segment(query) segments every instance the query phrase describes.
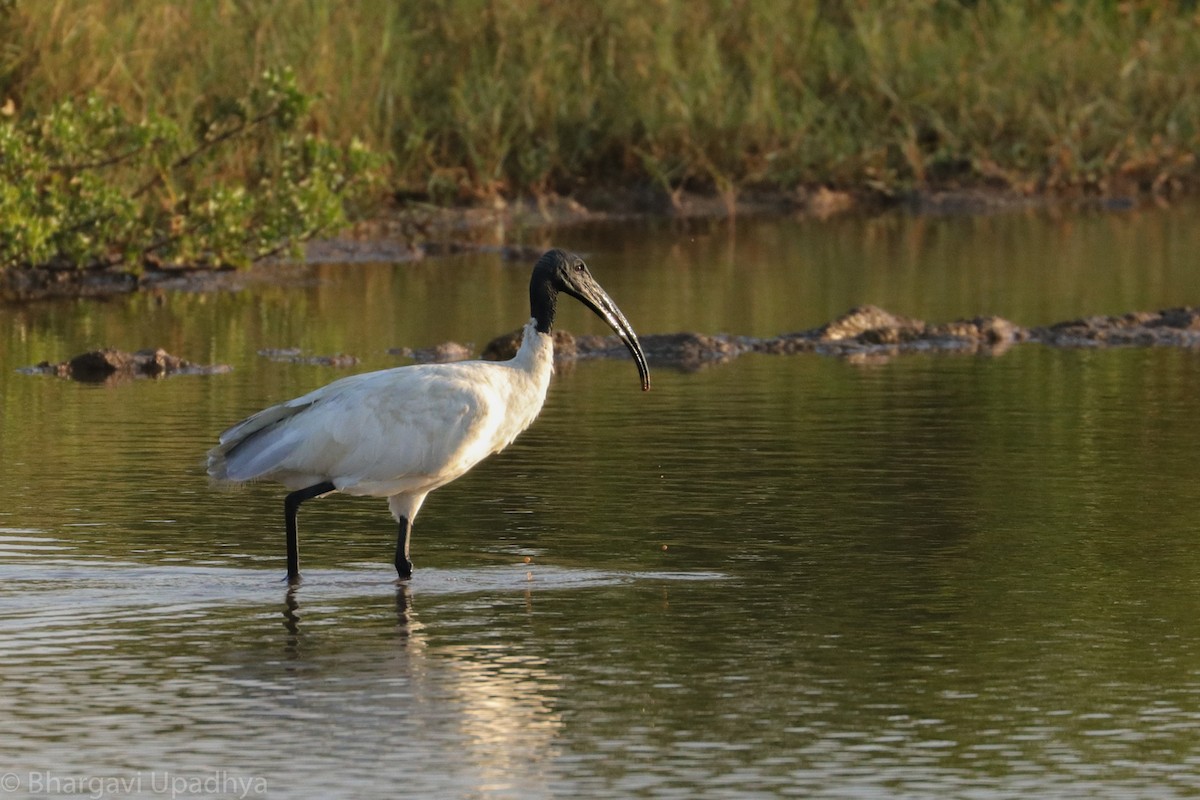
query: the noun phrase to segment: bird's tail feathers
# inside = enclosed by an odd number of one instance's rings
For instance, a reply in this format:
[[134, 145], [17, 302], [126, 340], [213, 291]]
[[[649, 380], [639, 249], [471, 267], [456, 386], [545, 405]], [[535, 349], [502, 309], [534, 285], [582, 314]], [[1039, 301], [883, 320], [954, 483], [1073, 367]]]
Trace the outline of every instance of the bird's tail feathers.
[[207, 461], [207, 473], [217, 481], [241, 482], [264, 476], [279, 466], [298, 444], [300, 437], [283, 422], [307, 406], [281, 404], [264, 410], [234, 425], [221, 434], [218, 445], [209, 451]]

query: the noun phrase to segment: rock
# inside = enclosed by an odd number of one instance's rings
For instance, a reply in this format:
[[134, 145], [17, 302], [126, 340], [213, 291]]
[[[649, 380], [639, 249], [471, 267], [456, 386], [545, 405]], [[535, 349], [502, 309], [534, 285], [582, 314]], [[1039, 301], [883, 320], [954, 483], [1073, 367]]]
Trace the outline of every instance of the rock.
[[352, 367], [359, 363], [359, 359], [355, 356], [348, 354], [339, 353], [331, 355], [319, 355], [302, 357], [295, 363], [300, 363], [309, 365], [326, 366], [342, 368]]
[[20, 371], [29, 374], [50, 374], [85, 382], [103, 382], [116, 379], [140, 377], [159, 377], [178, 374], [198, 375], [203, 374], [223, 374], [233, 370], [227, 365], [199, 365], [170, 354], [161, 348], [144, 349], [132, 353], [110, 348], [81, 353], [68, 361], [56, 364], [47, 361]]
[[[484, 360], [501, 361], [513, 358], [519, 348], [523, 334], [523, 328], [495, 337], [485, 347], [481, 356]], [[572, 334], [563, 330], [553, 330], [555, 360], [572, 360], [577, 357], [576, 340]]]
[[1183, 307], [1179, 308], [1169, 309], [1158, 312], [1157, 325], [1189, 331], [1200, 331], [1200, 309], [1193, 307]]
[[273, 360], [280, 360], [284, 361], [299, 357], [303, 351], [299, 348], [265, 348], [257, 351], [257, 355]]
[[1181, 307], [1154, 312], [1134, 312], [1116, 316], [1096, 316], [1061, 322], [1045, 327], [1036, 328], [1030, 331], [1030, 339], [1047, 345], [1063, 347], [1112, 346], [1126, 345], [1149, 346], [1171, 346], [1200, 347], [1200, 309], [1193, 307]]
[[[651, 335], [640, 339], [648, 360], [655, 363], [672, 365], [690, 371], [715, 363], [724, 363], [751, 349], [752, 344], [723, 335], [713, 336], [691, 332], [683, 333]], [[627, 349], [617, 340], [621, 353], [627, 354]]]
[[872, 305], [855, 308], [822, 327], [756, 342], [752, 348], [758, 352], [781, 354], [816, 351], [845, 357], [872, 354], [885, 357], [908, 351], [949, 350], [995, 354], [1028, 337], [1027, 330], [1001, 317], [980, 317], [933, 325], [921, 320], [897, 315]]
[[[696, 369], [707, 364], [727, 361], [752, 348], [751, 340], [726, 336], [713, 336], [690, 332], [671, 334], [649, 335], [638, 338], [648, 361], [652, 363], [672, 365], [687, 369]], [[560, 362], [597, 358], [618, 358], [629, 357], [628, 349], [617, 336], [582, 335], [577, 337], [565, 331], [555, 330], [554, 335], [555, 361]], [[489, 360], [505, 360], [513, 357], [519, 346], [522, 331], [516, 331], [494, 338], [484, 349], [483, 358]]]
[[321, 355], [303, 355], [303, 351], [299, 348], [269, 348], [258, 350], [257, 354], [270, 360], [285, 363], [320, 366], [329, 366], [342, 368], [354, 366], [359, 362], [358, 358], [352, 355], [345, 354]]
[[985, 352], [992, 355], [999, 355], [1005, 352], [1015, 343], [1028, 340], [1029, 333], [1026, 329], [1002, 317], [990, 316], [955, 321], [929, 328], [931, 341], [941, 340], [945, 345], [956, 344], [971, 352]]
[[419, 363], [445, 363], [466, 360], [474, 356], [471, 346], [450, 341], [429, 348], [413, 349], [405, 347], [388, 349], [389, 354], [412, 359]]
[[[638, 338], [648, 361], [654, 364], [674, 366], [690, 371], [715, 363], [725, 362], [753, 348], [752, 340], [742, 337], [737, 338], [724, 335], [712, 336], [691, 331], [669, 334], [653, 334]], [[582, 336], [575, 339], [577, 358], [630, 358], [628, 350], [622, 341], [616, 336]]]
[[1026, 340], [1029, 333], [1023, 328], [1002, 317], [989, 316], [951, 322], [934, 328], [935, 333], [977, 342], [981, 344], [995, 347]]
[[816, 338], [823, 342], [834, 342], [853, 339], [866, 344], [886, 344], [912, 340], [920, 337], [924, 333], [926, 325], [923, 321], [898, 316], [872, 305], [857, 307], [814, 331]]
[[[135, 355], [111, 349], [104, 349], [80, 354], [69, 360], [66, 371], [70, 376], [83, 381], [101, 381], [118, 371], [135, 371]], [[162, 363], [163, 358], [155, 358], [152, 362], [156, 368]]]
[[754, 352], [776, 355], [790, 355], [813, 352], [817, 349], [817, 343], [815, 338], [803, 333], [796, 334], [785, 334], [774, 338], [753, 340], [751, 348]]

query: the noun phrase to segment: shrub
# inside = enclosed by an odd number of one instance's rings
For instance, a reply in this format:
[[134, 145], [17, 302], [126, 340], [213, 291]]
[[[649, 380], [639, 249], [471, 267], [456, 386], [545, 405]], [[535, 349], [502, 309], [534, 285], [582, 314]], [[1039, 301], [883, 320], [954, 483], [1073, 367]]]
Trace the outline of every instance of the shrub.
[[64, 101], [44, 113], [18, 113], [7, 103], [0, 119], [0, 269], [43, 266], [58, 268], [121, 268], [137, 272], [147, 266], [238, 267], [288, 250], [294, 254], [302, 241], [344, 225], [367, 186], [379, 160], [357, 141], [340, 148], [303, 129], [313, 99], [298, 88], [291, 70], [270, 70], [242, 97], [210, 97], [199, 103], [188, 126], [152, 113], [133, 120], [120, 108], [94, 96]]

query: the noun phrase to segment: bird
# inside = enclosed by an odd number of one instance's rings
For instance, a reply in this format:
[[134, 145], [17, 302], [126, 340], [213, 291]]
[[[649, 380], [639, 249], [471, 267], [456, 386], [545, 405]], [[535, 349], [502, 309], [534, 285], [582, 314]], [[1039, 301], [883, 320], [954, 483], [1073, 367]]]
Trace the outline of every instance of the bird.
[[289, 489], [284, 501], [288, 583], [299, 583], [298, 511], [303, 502], [335, 493], [386, 498], [398, 528], [394, 564], [400, 581], [411, 578], [414, 569], [408, 551], [412, 525], [428, 493], [460, 477], [488, 456], [501, 451], [533, 423], [544, 404], [553, 370], [553, 326], [561, 293], [578, 300], [611, 327], [634, 358], [643, 391], [651, 389], [648, 364], [634, 329], [579, 255], [560, 249], [550, 249], [535, 262], [529, 284], [530, 312], [516, 356], [506, 361], [468, 361], [404, 366], [345, 377], [294, 399], [267, 408], [225, 429], [207, 455], [207, 472], [215, 481], [237, 483], [266, 478]]

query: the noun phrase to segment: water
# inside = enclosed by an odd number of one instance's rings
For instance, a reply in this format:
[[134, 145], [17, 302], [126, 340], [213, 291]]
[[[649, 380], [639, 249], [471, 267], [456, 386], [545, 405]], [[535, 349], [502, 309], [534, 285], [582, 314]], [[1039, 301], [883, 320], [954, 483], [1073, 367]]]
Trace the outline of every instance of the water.
[[[1054, 350], [1025, 345], [997, 358], [920, 355], [861, 365], [815, 356], [751, 356], [693, 373], [655, 369], [653, 392], [642, 395], [630, 361], [583, 363], [558, 375], [542, 418], [510, 449], [430, 497], [414, 530], [412, 584], [393, 584], [392, 525], [383, 501], [338, 497], [307, 503], [300, 522], [305, 583], [290, 593], [282, 579], [281, 489], [268, 485], [214, 491], [203, 476], [202, 455], [220, 429], [247, 413], [346, 373], [332, 368], [275, 363], [255, 354], [267, 346], [359, 355], [362, 369], [399, 364], [386, 348], [484, 340], [523, 322], [528, 266], [466, 256], [414, 265], [321, 266], [303, 284], [216, 295], [178, 294], [1, 309], [0, 373], [0, 796], [593, 797], [1182, 797], [1200, 794], [1200, 548], [1200, 487], [1191, 468], [1200, 449], [1200, 353], [1175, 350]], [[1197, 230], [1183, 210], [1130, 216], [1024, 217], [637, 226], [568, 232], [558, 242], [587, 251], [595, 272], [642, 333], [699, 329], [766, 335], [813, 326], [859, 302], [934, 319], [997, 312], [1024, 324], [1198, 301]], [[94, 386], [14, 373], [16, 367], [106, 344], [128, 348], [157, 344], [193, 360], [231, 362], [233, 374]], [[601, 331], [579, 308], [563, 305], [561, 325], [576, 331]]]

